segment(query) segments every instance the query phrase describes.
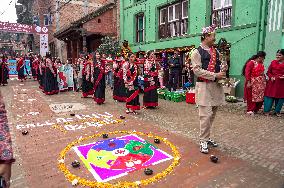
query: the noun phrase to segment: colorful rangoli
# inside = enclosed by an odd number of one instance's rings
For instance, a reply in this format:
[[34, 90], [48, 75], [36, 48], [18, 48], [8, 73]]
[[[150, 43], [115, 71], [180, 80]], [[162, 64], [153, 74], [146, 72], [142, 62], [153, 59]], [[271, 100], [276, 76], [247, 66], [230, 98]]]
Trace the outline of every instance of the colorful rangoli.
[[147, 141], [137, 136], [133, 134], [100, 141], [84, 145], [72, 147], [83, 162], [87, 168], [98, 182], [106, 182], [126, 175], [131, 172], [151, 166], [169, 160], [173, 159], [173, 157], [165, 152], [159, 149]]

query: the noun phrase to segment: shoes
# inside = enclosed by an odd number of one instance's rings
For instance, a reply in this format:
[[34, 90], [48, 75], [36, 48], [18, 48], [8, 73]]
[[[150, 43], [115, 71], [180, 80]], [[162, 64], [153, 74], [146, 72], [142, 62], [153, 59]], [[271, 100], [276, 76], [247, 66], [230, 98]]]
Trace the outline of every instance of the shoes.
[[213, 147], [218, 147], [218, 145], [214, 140], [210, 139], [207, 141], [207, 144]]
[[247, 111], [247, 115], [253, 116], [254, 114], [254, 112], [253, 111], [249, 111], [248, 113]]
[[277, 118], [278, 117], [282, 117], [282, 114], [280, 113], [276, 113]]
[[209, 152], [208, 146], [206, 141], [202, 141], [201, 143], [200, 141], [200, 152], [206, 154], [210, 153]]

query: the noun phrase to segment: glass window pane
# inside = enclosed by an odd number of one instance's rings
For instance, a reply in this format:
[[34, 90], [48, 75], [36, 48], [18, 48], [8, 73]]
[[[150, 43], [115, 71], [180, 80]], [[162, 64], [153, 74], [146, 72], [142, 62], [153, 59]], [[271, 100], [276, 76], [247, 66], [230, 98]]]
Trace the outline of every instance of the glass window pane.
[[180, 3], [179, 3], [175, 5], [175, 19], [179, 19], [181, 14], [181, 10]]
[[166, 21], [167, 9], [161, 9], [160, 12], [160, 23], [165, 23]]
[[139, 42], [143, 42], [143, 31], [139, 31]]
[[183, 17], [188, 17], [188, 1], [184, 1], [186, 2], [183, 2]]
[[168, 9], [169, 14], [168, 12], [169, 17], [169, 21], [172, 21], [173, 19], [173, 6], [170, 6]]
[[213, 0], [213, 4], [212, 7], [213, 5], [213, 10], [220, 9], [222, 8], [222, 0]]
[[139, 16], [138, 19], [138, 30], [142, 30], [143, 28], [144, 22], [143, 24], [144, 18], [143, 20], [144, 16]]

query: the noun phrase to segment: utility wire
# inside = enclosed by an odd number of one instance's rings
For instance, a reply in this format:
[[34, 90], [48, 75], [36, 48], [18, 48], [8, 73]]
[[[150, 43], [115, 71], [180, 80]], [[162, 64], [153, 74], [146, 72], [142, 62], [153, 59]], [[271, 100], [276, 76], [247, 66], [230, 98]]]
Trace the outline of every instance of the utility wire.
[[1, 16], [5, 13], [7, 9], [11, 4], [13, 0], [11, 0], [7, 8], [5, 8], [5, 9], [1, 14]]

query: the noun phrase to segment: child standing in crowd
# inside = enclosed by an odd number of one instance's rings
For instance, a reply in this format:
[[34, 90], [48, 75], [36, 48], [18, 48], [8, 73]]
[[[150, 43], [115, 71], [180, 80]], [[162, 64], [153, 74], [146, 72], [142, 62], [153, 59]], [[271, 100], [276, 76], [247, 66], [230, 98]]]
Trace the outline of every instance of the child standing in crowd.
[[83, 76], [84, 60], [83, 58], [79, 58], [78, 61], [76, 69], [77, 69], [77, 92], [79, 92], [82, 88]]
[[106, 59], [106, 66], [105, 70], [106, 74], [106, 80], [107, 84], [111, 87], [112, 90], [113, 88], [113, 74], [112, 70], [113, 66], [113, 59], [111, 54], [110, 53]]

